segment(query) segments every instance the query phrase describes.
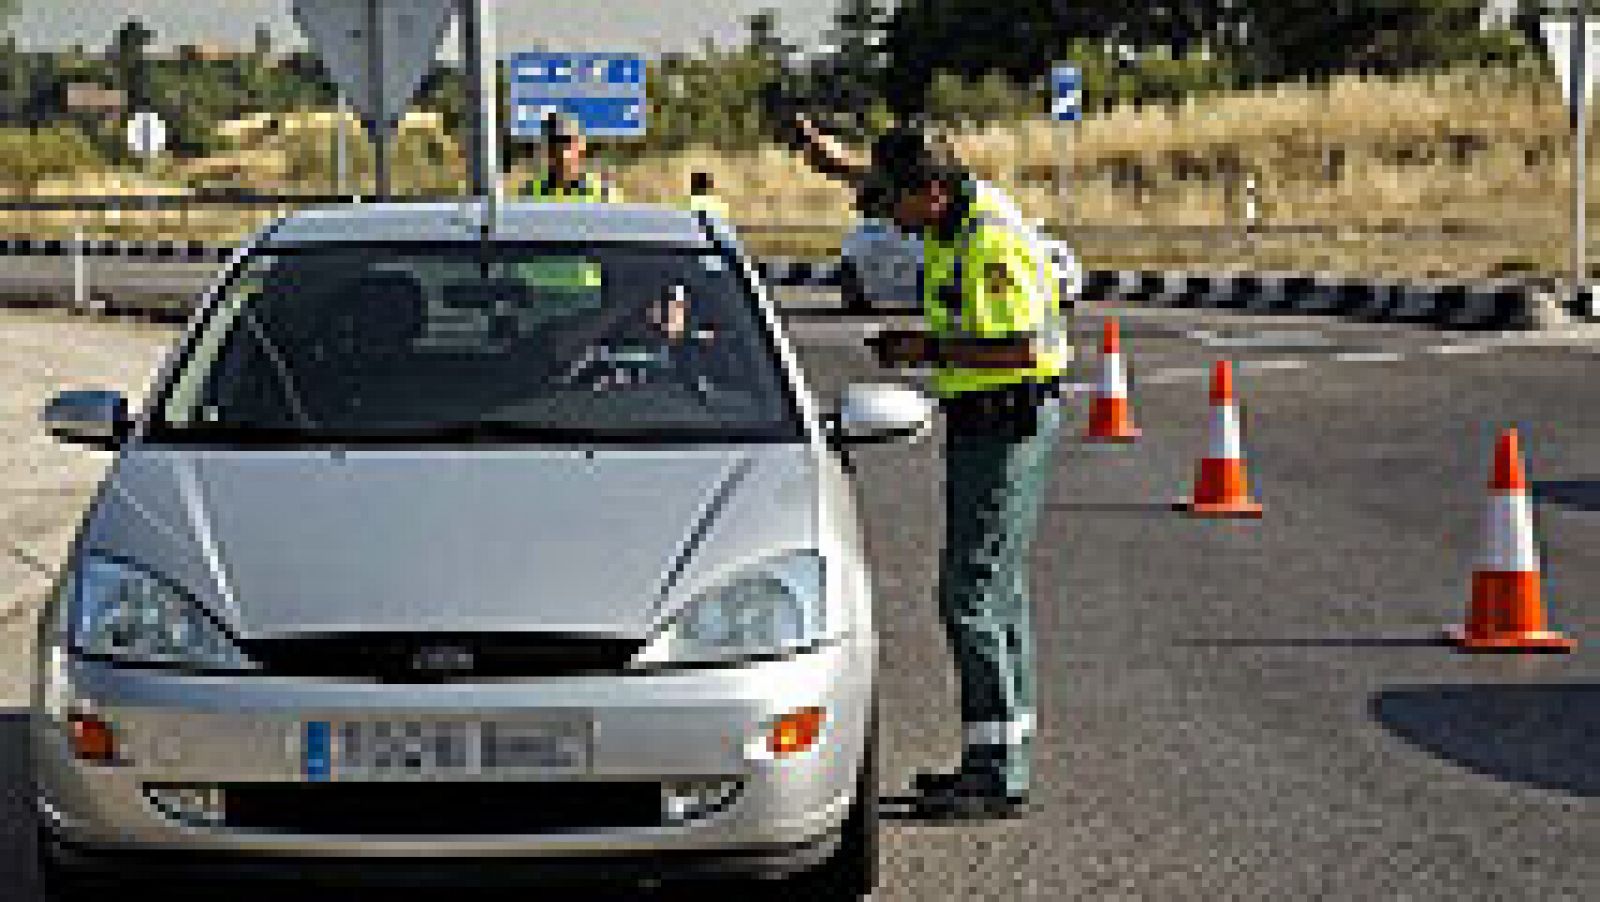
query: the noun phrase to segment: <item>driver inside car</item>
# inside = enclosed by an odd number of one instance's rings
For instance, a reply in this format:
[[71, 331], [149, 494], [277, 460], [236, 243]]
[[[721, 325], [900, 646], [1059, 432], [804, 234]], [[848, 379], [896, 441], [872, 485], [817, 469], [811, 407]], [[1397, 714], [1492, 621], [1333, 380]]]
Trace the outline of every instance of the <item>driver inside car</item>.
[[692, 326], [690, 296], [685, 285], [674, 283], [647, 307], [641, 328], [617, 339], [591, 345], [579, 355], [560, 380], [567, 384], [590, 388], [596, 391], [674, 383], [701, 393], [711, 392], [715, 387], [703, 364], [715, 331]]

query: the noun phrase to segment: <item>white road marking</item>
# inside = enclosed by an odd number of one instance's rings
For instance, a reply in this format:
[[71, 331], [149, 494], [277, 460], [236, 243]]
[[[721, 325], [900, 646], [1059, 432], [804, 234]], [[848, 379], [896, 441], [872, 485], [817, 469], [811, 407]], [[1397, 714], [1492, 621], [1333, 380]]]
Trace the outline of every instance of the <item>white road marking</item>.
[[1406, 355], [1394, 352], [1347, 352], [1332, 355], [1332, 359], [1339, 362], [1360, 363], [1375, 363], [1403, 361]]
[[1245, 361], [1238, 364], [1240, 370], [1295, 370], [1308, 367], [1311, 362], [1301, 359], [1269, 359], [1271, 360]]
[[1192, 332], [1190, 336], [1212, 347], [1250, 348], [1254, 347], [1323, 346], [1330, 344], [1330, 338], [1321, 332], [1302, 330], [1268, 330], [1244, 335], [1222, 336], [1202, 331]]
[[1161, 370], [1139, 381], [1146, 384], [1157, 385], [1177, 383], [1207, 377], [1209, 370], [1203, 367], [1181, 367]]

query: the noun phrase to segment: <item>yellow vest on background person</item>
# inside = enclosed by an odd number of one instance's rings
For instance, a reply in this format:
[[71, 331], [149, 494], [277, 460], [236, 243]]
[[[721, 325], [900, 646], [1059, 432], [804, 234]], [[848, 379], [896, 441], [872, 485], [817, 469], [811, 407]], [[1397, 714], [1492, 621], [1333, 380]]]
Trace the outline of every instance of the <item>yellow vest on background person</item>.
[[996, 337], [1032, 331], [1045, 341], [1035, 367], [1006, 369], [939, 366], [933, 369], [930, 388], [941, 397], [1061, 376], [1071, 358], [1060, 313], [1059, 289], [1050, 252], [994, 204], [981, 201], [975, 182], [968, 179], [961, 184], [963, 220], [954, 238], [943, 238], [930, 230], [923, 237], [924, 270], [922, 303], [930, 332], [941, 337]]
[[548, 174], [525, 183], [521, 196], [528, 199], [545, 202], [581, 202], [612, 203], [621, 202], [620, 193], [605, 180], [585, 172], [574, 182], [558, 182]]
[[705, 212], [719, 217], [725, 221], [731, 222], [728, 205], [716, 195], [708, 194], [690, 195], [685, 207], [692, 212]]

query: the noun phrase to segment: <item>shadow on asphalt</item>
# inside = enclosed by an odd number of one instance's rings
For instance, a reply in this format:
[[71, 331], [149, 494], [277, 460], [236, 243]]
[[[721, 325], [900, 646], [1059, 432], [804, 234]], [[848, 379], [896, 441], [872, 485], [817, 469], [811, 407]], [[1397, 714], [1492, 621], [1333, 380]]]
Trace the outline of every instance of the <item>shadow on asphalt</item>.
[[1079, 502], [1047, 503], [1044, 510], [1059, 511], [1108, 513], [1126, 512], [1130, 513], [1145, 512], [1169, 513], [1174, 510], [1175, 503], [1171, 501], [1159, 502]]
[[1584, 510], [1600, 510], [1600, 480], [1568, 480], [1566, 481], [1537, 481], [1532, 484], [1531, 493], [1536, 501]]
[[1395, 647], [1399, 648], [1440, 647], [1448, 645], [1443, 637], [1409, 636], [1375, 637], [1300, 637], [1278, 638], [1215, 638], [1176, 643], [1179, 647], [1206, 648], [1267, 649], [1278, 648], [1376, 648]]
[[1600, 744], [1600, 684], [1566, 684], [1506, 685], [1485, 684], [1408, 688], [1376, 693], [1371, 702], [1372, 716], [1395, 735], [1435, 755], [1488, 776], [1587, 797], [1600, 796], [1600, 758], [1594, 751]]

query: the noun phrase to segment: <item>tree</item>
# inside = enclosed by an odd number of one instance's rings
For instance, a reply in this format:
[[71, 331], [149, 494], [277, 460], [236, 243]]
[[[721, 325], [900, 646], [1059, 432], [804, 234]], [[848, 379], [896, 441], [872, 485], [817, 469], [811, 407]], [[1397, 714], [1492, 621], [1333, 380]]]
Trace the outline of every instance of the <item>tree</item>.
[[273, 52], [274, 44], [272, 33], [270, 27], [263, 23], [257, 25], [254, 32], [252, 49], [253, 55], [263, 62], [269, 60]]
[[1243, 0], [1249, 27], [1247, 50], [1252, 63], [1265, 78], [1322, 77], [1356, 69], [1391, 72], [1430, 67], [1457, 59], [1478, 42], [1483, 0], [1346, 0], [1337, 4], [1321, 0]]
[[14, 36], [6, 34], [0, 44], [0, 121], [15, 123], [32, 118], [34, 111], [35, 78], [27, 57], [17, 46]]
[[831, 60], [827, 61], [823, 74], [829, 103], [847, 118], [857, 135], [866, 130], [872, 110], [882, 95], [884, 86], [884, 52], [882, 48], [887, 17], [884, 7], [878, 0], [841, 0], [832, 28], [825, 37], [836, 49]]
[[780, 59], [794, 49], [782, 40], [778, 32], [778, 14], [773, 8], [765, 8], [746, 18], [747, 37], [746, 48], [752, 55], [762, 59]]
[[936, 72], [951, 72], [973, 81], [992, 71], [999, 71], [1017, 82], [1032, 81], [1044, 73], [1073, 36], [1103, 36], [1111, 33], [1112, 12], [1123, 17], [1139, 5], [1123, 3], [1112, 10], [1109, 1], [1085, 2], [1078, 0], [907, 0], [899, 5], [888, 21], [885, 46], [890, 62], [884, 86], [890, 105], [902, 115], [923, 111]]
[[117, 85], [125, 91], [131, 108], [136, 109], [147, 107], [151, 101], [147, 50], [155, 34], [138, 19], [129, 19], [115, 34], [109, 52]]

